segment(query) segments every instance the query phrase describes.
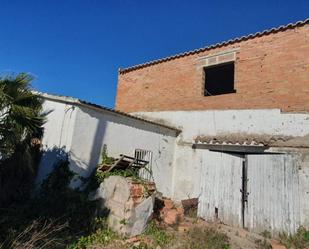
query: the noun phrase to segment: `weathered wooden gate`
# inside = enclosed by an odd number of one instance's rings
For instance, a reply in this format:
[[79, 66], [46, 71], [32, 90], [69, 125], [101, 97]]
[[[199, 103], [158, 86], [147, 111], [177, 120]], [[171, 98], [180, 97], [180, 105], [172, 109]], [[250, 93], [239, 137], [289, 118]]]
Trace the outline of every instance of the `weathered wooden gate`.
[[198, 215], [206, 220], [211, 221], [219, 220], [227, 224], [238, 226], [242, 226], [242, 215], [241, 204], [242, 194], [240, 190], [242, 187], [242, 172], [243, 156], [235, 154], [207, 151], [206, 151], [203, 153], [201, 175], [201, 194], [199, 200]]
[[255, 154], [246, 156], [248, 182], [247, 180], [248, 198], [245, 210], [245, 227], [252, 231], [259, 232], [266, 230], [276, 233], [284, 231], [290, 233], [294, 233], [300, 225], [300, 211], [298, 181], [298, 168], [295, 162], [293, 155], [285, 154]]
[[273, 233], [283, 232], [294, 233], [300, 225], [300, 204], [298, 176], [298, 168], [294, 156], [290, 154], [251, 154], [245, 155], [220, 152], [205, 151], [203, 154], [201, 173], [201, 192], [199, 200], [198, 215], [206, 220], [211, 221], [219, 220], [230, 225], [247, 228], [251, 231], [260, 232], [267, 230]]

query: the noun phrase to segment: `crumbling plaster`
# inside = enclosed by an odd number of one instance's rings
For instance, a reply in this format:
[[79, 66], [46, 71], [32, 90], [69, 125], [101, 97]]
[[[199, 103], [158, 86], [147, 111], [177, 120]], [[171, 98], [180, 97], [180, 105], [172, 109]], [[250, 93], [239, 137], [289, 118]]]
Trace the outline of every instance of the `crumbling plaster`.
[[[182, 129], [182, 133], [178, 136], [175, 151], [173, 181], [173, 198], [179, 200], [189, 198], [198, 197], [200, 193], [200, 168], [203, 164], [202, 159], [202, 155], [206, 151], [201, 149], [192, 149], [192, 146], [198, 136], [203, 137], [207, 136], [211, 137], [220, 136], [223, 141], [224, 135], [231, 134], [242, 134], [260, 136], [281, 137], [285, 138], [303, 137], [309, 134], [309, 113], [283, 113], [278, 109], [261, 109], [259, 110], [228, 110], [194, 111], [173, 111], [151, 112], [140, 112], [132, 114], [158, 122], [162, 122]], [[295, 153], [301, 153], [297, 148]], [[306, 183], [303, 188], [307, 188]]]
[[93, 170], [99, 161], [102, 147], [106, 143], [108, 155], [117, 158], [120, 154], [124, 154], [134, 156], [135, 149], [151, 150], [153, 154], [152, 168], [154, 180], [155, 180], [158, 190], [167, 196], [171, 196], [172, 186], [171, 187], [173, 170], [172, 167], [175, 142], [176, 137], [175, 132], [169, 130], [161, 127], [125, 117], [117, 114], [109, 113], [104, 113], [93, 110], [86, 107], [78, 107], [78, 111], [74, 129], [71, 151], [72, 158], [74, 162], [71, 166], [81, 175], [88, 175], [89, 171]]
[[[99, 162], [103, 145], [106, 144], [108, 155], [117, 158], [121, 154], [125, 154], [133, 156], [135, 149], [151, 150], [153, 154], [152, 159], [152, 164], [153, 176], [157, 186], [158, 191], [162, 192], [165, 196], [171, 197], [172, 189], [173, 160], [176, 136], [178, 132], [174, 130], [154, 124], [109, 111], [102, 110], [98, 108], [77, 105], [73, 103], [67, 103], [66, 101], [46, 99], [44, 103], [44, 110], [52, 111], [47, 117], [47, 121], [44, 126], [44, 134], [42, 143], [44, 152], [39, 170], [39, 174], [37, 182], [41, 182], [52, 170], [53, 166], [59, 155], [60, 149], [64, 149], [69, 155], [71, 169], [79, 175], [87, 178]], [[79, 187], [81, 182], [78, 176], [72, 184], [73, 187]]]

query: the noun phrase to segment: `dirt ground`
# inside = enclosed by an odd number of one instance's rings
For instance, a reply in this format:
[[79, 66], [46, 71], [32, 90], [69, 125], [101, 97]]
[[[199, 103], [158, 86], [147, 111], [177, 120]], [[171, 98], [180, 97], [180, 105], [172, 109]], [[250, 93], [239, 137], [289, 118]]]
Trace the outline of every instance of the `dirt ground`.
[[[138, 248], [147, 249], [151, 248], [156, 249], [227, 249], [269, 249], [273, 248], [280, 249], [286, 247], [271, 247], [270, 240], [260, 235], [248, 232], [246, 230], [228, 226], [223, 224], [212, 223], [208, 223], [200, 219], [194, 218], [185, 218], [185, 220], [176, 227], [165, 226], [160, 228], [168, 237], [165, 242], [161, 237], [163, 243], [160, 245], [156, 244], [154, 236], [150, 235], [143, 235], [128, 239], [103, 248], [111, 248], [115, 249], [118, 248], [116, 244], [122, 248]], [[204, 237], [211, 235], [210, 233], [205, 233], [205, 229], [211, 232], [217, 234], [210, 240]], [[219, 240], [224, 240], [227, 239], [229, 245], [225, 245]], [[192, 230], [194, 234], [192, 235]]]
[[[257, 248], [258, 249], [267, 248], [267, 240], [262, 235], [254, 234], [256, 233], [251, 233], [243, 229], [229, 226], [223, 224], [215, 223], [208, 223], [201, 219], [190, 219], [186, 218], [188, 225], [189, 225], [189, 229], [193, 229], [195, 227], [204, 229], [207, 228], [214, 229], [214, 230], [227, 235], [231, 249], [247, 249], [251, 248], [253, 249]], [[185, 240], [187, 235], [186, 232], [177, 232], [177, 236], [183, 237]]]

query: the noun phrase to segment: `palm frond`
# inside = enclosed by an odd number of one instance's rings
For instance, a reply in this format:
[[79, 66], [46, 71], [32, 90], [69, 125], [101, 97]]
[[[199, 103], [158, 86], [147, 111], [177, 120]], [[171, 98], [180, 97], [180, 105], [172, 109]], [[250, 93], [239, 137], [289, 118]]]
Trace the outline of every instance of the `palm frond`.
[[0, 154], [7, 153], [13, 151], [17, 144], [24, 142], [25, 139], [42, 133], [42, 127], [46, 119], [47, 114], [42, 112], [43, 99], [31, 92], [31, 82], [34, 78], [26, 73], [22, 73], [17, 75], [11, 75], [0, 78], [0, 126], [1, 124], [0, 133]]

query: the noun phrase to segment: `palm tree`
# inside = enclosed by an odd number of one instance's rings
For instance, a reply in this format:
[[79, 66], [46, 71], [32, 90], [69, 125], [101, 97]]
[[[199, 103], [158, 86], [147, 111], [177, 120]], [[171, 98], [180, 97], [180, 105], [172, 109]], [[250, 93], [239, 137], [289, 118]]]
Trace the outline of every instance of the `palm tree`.
[[30, 145], [31, 139], [40, 137], [42, 134], [42, 126], [44, 123], [46, 114], [42, 113], [42, 106], [43, 100], [31, 91], [30, 84], [33, 79], [29, 74], [21, 73], [15, 76], [6, 76], [0, 78], [0, 160], [10, 157], [14, 152], [16, 148], [22, 144], [25, 146]]
[[12, 203], [17, 202], [29, 197], [34, 185], [36, 174], [40, 159], [40, 145], [33, 142], [41, 138], [43, 131], [42, 125], [44, 124], [46, 114], [42, 113], [42, 106], [43, 100], [36, 94], [32, 92], [30, 84], [33, 78], [29, 74], [22, 73], [15, 75], [0, 77], [0, 207], [8, 206]]

